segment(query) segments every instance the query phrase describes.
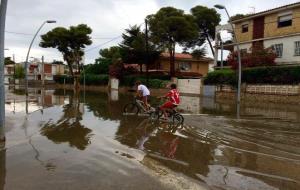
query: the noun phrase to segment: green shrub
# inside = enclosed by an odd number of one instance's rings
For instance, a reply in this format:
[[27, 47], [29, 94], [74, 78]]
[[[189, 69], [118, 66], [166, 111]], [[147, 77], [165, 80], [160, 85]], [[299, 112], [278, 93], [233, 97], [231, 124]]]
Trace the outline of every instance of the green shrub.
[[[85, 79], [85, 84], [88, 85], [107, 85], [109, 81], [109, 76], [107, 75], [100, 75], [86, 74]], [[83, 84], [84, 82], [84, 75], [81, 75], [80, 78], [80, 83]]]
[[[278, 84], [276, 85], [283, 84], [300, 84], [300, 66], [279, 66], [277, 67], [265, 67], [249, 68], [242, 70], [242, 82], [249, 84]], [[235, 71], [227, 69], [228, 70], [218, 70], [210, 73], [205, 77], [204, 82], [205, 84], [216, 85], [228, 85], [235, 86], [237, 83], [237, 75]]]
[[208, 73], [208, 74], [204, 79], [204, 84], [209, 85], [228, 85], [235, 86], [237, 83], [237, 76], [235, 72], [235, 71], [228, 69], [224, 69], [222, 70], [217, 70], [213, 72]]
[[56, 83], [63, 84], [64, 84], [64, 79], [65, 81], [65, 83], [68, 84], [73, 84], [74, 82], [73, 78], [72, 76], [62, 75], [55, 75], [54, 74], [53, 79]]
[[299, 84], [300, 82], [300, 67], [298, 66], [283, 66], [281, 67], [265, 67], [259, 68], [247, 69], [243, 70], [243, 81], [250, 84]]
[[[86, 74], [85, 77], [85, 81], [86, 85], [107, 85], [109, 80], [109, 76], [107, 75], [100, 75]], [[55, 83], [64, 84], [64, 78], [66, 84], [73, 84], [73, 77], [64, 75], [55, 75], [54, 78]], [[84, 82], [84, 77], [83, 73], [80, 77], [80, 83], [83, 84]]]
[[[130, 86], [130, 87], [134, 86], [136, 81], [139, 80], [144, 84], [148, 83], [147, 82], [147, 80], [146, 76], [124, 76], [121, 81], [121, 84], [119, 85], [126, 86]], [[149, 75], [149, 82], [148, 87], [153, 88], [164, 88], [168, 82], [170, 80], [164, 80], [151, 78]], [[165, 77], [161, 77], [161, 78], [168, 79], [170, 78]]]
[[25, 77], [25, 70], [23, 66], [18, 64], [18, 65], [15, 66], [15, 71], [14, 78], [17, 79], [24, 79]]
[[120, 85], [125, 86], [134, 86], [135, 83], [138, 79], [138, 77], [134, 76], [124, 76], [120, 82]]
[[[149, 79], [149, 85], [148, 83], [149, 88], [165, 88], [167, 83], [167, 81], [158, 79]], [[146, 79], [142, 79], [144, 80], [143, 83], [146, 84]]]

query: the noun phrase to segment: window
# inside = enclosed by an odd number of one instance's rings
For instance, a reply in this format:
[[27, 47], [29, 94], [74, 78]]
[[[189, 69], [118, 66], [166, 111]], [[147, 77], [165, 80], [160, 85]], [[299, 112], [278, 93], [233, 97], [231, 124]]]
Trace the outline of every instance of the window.
[[191, 63], [181, 62], [183, 63], [179, 63], [179, 67], [180, 71], [190, 71], [191, 69]]
[[242, 27], [242, 33], [244, 33], [248, 32], [249, 25], [247, 24], [243, 24]]
[[283, 52], [283, 44], [274, 44], [276, 45], [272, 45], [272, 48], [275, 53], [279, 59], [280, 57], [281, 59]]
[[280, 28], [290, 26], [292, 25], [292, 14], [286, 14], [288, 15], [279, 16], [278, 19], [278, 28]]
[[300, 41], [296, 41], [295, 44], [295, 56], [300, 56]]

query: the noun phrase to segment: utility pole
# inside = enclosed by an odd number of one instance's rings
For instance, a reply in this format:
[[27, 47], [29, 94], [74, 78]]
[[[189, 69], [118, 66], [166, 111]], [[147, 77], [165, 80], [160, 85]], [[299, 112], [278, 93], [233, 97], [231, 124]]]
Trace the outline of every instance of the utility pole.
[[45, 76], [44, 71], [45, 73], [44, 68], [44, 57], [43, 55], [41, 59], [42, 65], [42, 71], [41, 75], [42, 81], [42, 87], [44, 87], [45, 83]]
[[[52, 20], [46, 20], [48, 21], [44, 21], [40, 27], [39, 27], [32, 40], [29, 46], [26, 58], [25, 65], [25, 87], [26, 101], [28, 101], [28, 62], [30, 51], [34, 42], [34, 41], [38, 34], [45, 24], [50, 23], [56, 23], [56, 21]], [[28, 113], [28, 108], [26, 105], [26, 113]]]
[[149, 85], [149, 65], [148, 67], [149, 63], [149, 46], [148, 31], [148, 22], [146, 18], [145, 21], [145, 39], [146, 45], [145, 43], [146, 47], [146, 81], [148, 87]]
[[[14, 70], [13, 74], [14, 72], [13, 78], [14, 82], [14, 86], [16, 85], [15, 81], [15, 77], [16, 65], [15, 58], [15, 54], [13, 54], [12, 56], [13, 58], [14, 66]], [[16, 87], [14, 87], [14, 88], [15, 88]]]
[[221, 68], [222, 70], [224, 65], [223, 62], [223, 55], [224, 45], [222, 40], [220, 40], [221, 48]]
[[7, 9], [7, 0], [1, 0], [0, 11], [0, 142], [3, 141], [1, 142], [5, 141], [5, 97], [4, 75], [4, 58], [5, 32], [6, 11]]
[[239, 43], [237, 38], [234, 26], [232, 22], [231, 21], [229, 13], [225, 6], [221, 5], [215, 5], [214, 7], [218, 9], [224, 9], [227, 15], [229, 20], [229, 25], [230, 23], [233, 32], [233, 36], [235, 43], [238, 55], [238, 66], [239, 64], [238, 71], [238, 81], [237, 98], [237, 118], [240, 119], [240, 111], [241, 93], [241, 88], [242, 70], [242, 66], [241, 55]]

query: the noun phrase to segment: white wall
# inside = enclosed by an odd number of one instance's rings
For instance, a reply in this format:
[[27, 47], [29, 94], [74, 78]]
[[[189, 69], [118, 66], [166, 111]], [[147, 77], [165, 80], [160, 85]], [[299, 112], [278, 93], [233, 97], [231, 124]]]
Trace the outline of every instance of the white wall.
[[180, 99], [181, 101], [178, 107], [178, 109], [183, 110], [186, 112], [195, 114], [199, 114], [200, 112], [200, 96], [180, 96]]
[[188, 94], [200, 94], [201, 90], [201, 79], [178, 79], [177, 83], [179, 92], [181, 93]]
[[119, 88], [119, 80], [115, 78], [111, 78], [110, 81], [111, 85], [110, 83], [111, 89], [113, 89], [118, 90]]
[[[252, 43], [246, 43], [244, 44], [240, 44], [239, 46], [241, 50], [243, 49], [247, 49], [247, 52], [250, 52], [250, 50], [252, 47]], [[237, 49], [235, 45], [234, 49], [236, 52]]]
[[45, 74], [45, 80], [53, 80], [53, 75], [49, 75]]
[[210, 72], [214, 71], [214, 63], [210, 63], [212, 64], [209, 64], [209, 68], [208, 72]]
[[56, 75], [57, 73], [57, 65], [52, 65], [52, 75]]
[[265, 40], [264, 43], [265, 48], [270, 47], [275, 44], [283, 44], [283, 54], [281, 58], [277, 58], [276, 61], [277, 63], [290, 64], [300, 63], [300, 56], [296, 56], [294, 55], [295, 49], [295, 41], [300, 41], [300, 36], [291, 36], [293, 37], [278, 38], [280, 39]]

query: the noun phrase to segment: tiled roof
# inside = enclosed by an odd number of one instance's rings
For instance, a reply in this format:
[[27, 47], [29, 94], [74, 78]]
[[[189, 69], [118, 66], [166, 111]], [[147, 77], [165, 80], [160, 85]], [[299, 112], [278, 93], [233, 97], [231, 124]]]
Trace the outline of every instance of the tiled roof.
[[[191, 59], [195, 60], [197, 59], [194, 59], [192, 55], [190, 54], [179, 53], [175, 53], [175, 59]], [[161, 52], [161, 57], [168, 58], [170, 57], [170, 54], [167, 52], [163, 52], [162, 54]], [[213, 59], [205, 57], [202, 58], [196, 60], [202, 61], [212, 61]]]
[[263, 11], [253, 14], [248, 15], [242, 18], [239, 18], [231, 21], [234, 23], [245, 20], [245, 19], [252, 18], [259, 16], [268, 14], [275, 11], [288, 8], [300, 6], [300, 2], [295, 2], [297, 3], [294, 3], [278, 7], [271, 9], [270, 9]]
[[[188, 54], [179, 53], [175, 53], [175, 58], [188, 59], [192, 59], [193, 58], [192, 55]], [[161, 53], [162, 58], [163, 57], [168, 57], [166, 58], [170, 57], [170, 54], [167, 52], [163, 52], [165, 53]]]

